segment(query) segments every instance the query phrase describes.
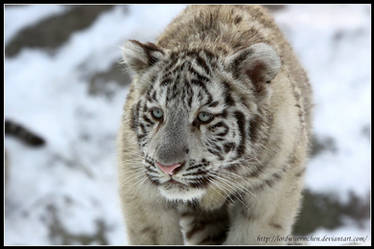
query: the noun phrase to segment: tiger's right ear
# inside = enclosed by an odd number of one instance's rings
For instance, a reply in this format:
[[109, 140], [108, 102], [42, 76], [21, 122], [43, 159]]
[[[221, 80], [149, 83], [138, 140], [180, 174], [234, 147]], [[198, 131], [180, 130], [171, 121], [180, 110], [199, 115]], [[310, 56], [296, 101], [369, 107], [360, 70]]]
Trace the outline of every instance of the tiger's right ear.
[[149, 42], [149, 43], [144, 44], [138, 41], [134, 40], [128, 40], [124, 45], [122, 49], [123, 53], [123, 61], [126, 66], [132, 71], [137, 74], [140, 74], [160, 60], [164, 54], [163, 50], [159, 48], [154, 44]]

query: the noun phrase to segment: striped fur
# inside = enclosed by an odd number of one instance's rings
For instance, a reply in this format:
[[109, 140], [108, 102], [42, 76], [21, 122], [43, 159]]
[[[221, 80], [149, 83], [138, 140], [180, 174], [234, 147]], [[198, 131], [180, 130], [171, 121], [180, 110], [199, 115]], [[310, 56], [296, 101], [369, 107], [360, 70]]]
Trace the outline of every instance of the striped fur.
[[[130, 242], [134, 244], [169, 244], [194, 243], [258, 244], [257, 236], [288, 235], [298, 211], [300, 202], [304, 168], [309, 143], [311, 92], [307, 78], [288, 44], [266, 11], [258, 6], [190, 6], [171, 23], [155, 44], [144, 44], [137, 41], [128, 41], [123, 48], [124, 63], [133, 74], [134, 78], [125, 106], [123, 121], [118, 138], [120, 191], [127, 226], [132, 228], [129, 233]], [[156, 162], [168, 165], [182, 163], [173, 176], [166, 175], [157, 166]], [[160, 231], [155, 242], [154, 234], [140, 238], [136, 235], [141, 231]], [[199, 120], [200, 112], [213, 114], [208, 121]], [[156, 117], [152, 114], [155, 108], [162, 111], [162, 117]], [[193, 210], [192, 215], [182, 215], [192, 204]], [[153, 229], [145, 229], [139, 224], [146, 224]]]

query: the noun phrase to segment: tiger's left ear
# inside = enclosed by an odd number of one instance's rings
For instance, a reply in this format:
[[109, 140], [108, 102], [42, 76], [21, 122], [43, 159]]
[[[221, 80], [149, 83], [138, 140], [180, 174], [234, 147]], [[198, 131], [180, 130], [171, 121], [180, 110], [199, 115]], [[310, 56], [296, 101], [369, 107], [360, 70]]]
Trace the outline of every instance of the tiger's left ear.
[[122, 49], [123, 51], [123, 61], [130, 70], [136, 74], [140, 74], [149, 68], [162, 58], [164, 53], [162, 49], [158, 48], [155, 44], [149, 42], [149, 43], [144, 44], [138, 41], [134, 40], [128, 40], [124, 45]]
[[271, 81], [278, 73], [281, 67], [281, 62], [279, 57], [272, 47], [264, 43], [258, 43], [246, 48], [242, 49], [236, 52], [225, 59], [225, 64], [226, 68], [232, 72], [235, 78], [240, 78], [249, 79], [252, 83], [255, 91], [258, 95], [262, 96], [267, 95], [267, 91], [268, 85]]

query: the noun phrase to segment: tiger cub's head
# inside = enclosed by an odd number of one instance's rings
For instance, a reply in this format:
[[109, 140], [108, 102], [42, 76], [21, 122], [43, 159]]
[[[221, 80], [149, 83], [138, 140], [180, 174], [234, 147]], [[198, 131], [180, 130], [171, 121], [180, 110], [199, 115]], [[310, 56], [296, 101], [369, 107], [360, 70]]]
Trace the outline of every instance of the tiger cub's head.
[[205, 192], [208, 185], [224, 189], [231, 178], [225, 178], [232, 167], [239, 167], [248, 160], [248, 156], [252, 151], [249, 122], [254, 116], [259, 105], [269, 97], [269, 83], [280, 70], [280, 58], [268, 44], [258, 43], [228, 54], [222, 57], [207, 49], [193, 49], [178, 51], [162, 49], [151, 43], [144, 44], [133, 40], [125, 43], [123, 50], [123, 61], [135, 77], [134, 83], [139, 95], [130, 112], [131, 128], [136, 134], [140, 152], [144, 158], [142, 169], [150, 181], [156, 185], [164, 197], [171, 200], [190, 200], [201, 197]]

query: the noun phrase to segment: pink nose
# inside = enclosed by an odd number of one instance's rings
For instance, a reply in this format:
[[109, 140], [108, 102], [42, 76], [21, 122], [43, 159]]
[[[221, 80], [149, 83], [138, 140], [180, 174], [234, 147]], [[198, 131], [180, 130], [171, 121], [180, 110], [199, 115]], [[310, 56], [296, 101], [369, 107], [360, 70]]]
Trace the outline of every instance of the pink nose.
[[172, 175], [175, 169], [181, 166], [182, 165], [181, 163], [177, 163], [169, 165], [164, 165], [158, 162], [156, 162], [157, 166], [165, 173], [169, 175]]

